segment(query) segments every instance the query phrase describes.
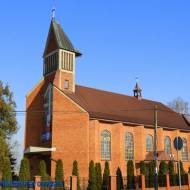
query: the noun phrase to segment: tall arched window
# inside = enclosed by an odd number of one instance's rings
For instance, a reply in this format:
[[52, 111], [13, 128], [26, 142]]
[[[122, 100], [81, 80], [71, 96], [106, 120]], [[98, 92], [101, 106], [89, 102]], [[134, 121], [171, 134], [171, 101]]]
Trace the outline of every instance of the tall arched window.
[[146, 152], [150, 152], [153, 151], [153, 137], [151, 135], [147, 135], [146, 140]]
[[125, 138], [125, 159], [128, 160], [133, 160], [134, 158], [134, 139], [132, 133], [126, 133]]
[[188, 161], [188, 153], [187, 142], [185, 138], [183, 138], [183, 147], [181, 151], [181, 156], [183, 161]]
[[101, 132], [101, 159], [104, 160], [110, 160], [111, 158], [111, 135], [109, 131], [105, 130]]
[[165, 137], [164, 142], [164, 149], [166, 154], [171, 154], [172, 153], [171, 148], [171, 142], [170, 137], [166, 136], [168, 137]]

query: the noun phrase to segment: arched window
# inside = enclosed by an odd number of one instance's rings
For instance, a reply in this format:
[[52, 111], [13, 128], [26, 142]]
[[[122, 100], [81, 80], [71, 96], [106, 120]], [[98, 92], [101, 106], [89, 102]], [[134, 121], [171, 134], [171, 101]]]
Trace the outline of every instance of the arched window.
[[111, 135], [109, 131], [105, 130], [101, 132], [101, 159], [104, 160], [110, 160], [111, 158]]
[[128, 160], [133, 160], [134, 158], [134, 142], [133, 135], [130, 133], [126, 133], [125, 138], [125, 159]]
[[166, 136], [168, 137], [165, 137], [164, 142], [164, 149], [166, 154], [171, 154], [172, 153], [171, 148], [171, 142], [170, 137]]
[[185, 138], [183, 138], [183, 147], [181, 151], [181, 156], [183, 161], [188, 161], [188, 153], [187, 142]]
[[151, 135], [147, 135], [146, 140], [146, 152], [150, 152], [153, 151], [153, 137]]

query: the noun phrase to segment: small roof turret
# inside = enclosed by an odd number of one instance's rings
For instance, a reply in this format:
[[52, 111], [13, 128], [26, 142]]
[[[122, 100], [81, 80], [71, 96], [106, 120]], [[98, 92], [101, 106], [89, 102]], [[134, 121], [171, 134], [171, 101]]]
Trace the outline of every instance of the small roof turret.
[[142, 90], [138, 83], [137, 81], [133, 91], [134, 93], [134, 97], [139, 98], [137, 99], [142, 99]]

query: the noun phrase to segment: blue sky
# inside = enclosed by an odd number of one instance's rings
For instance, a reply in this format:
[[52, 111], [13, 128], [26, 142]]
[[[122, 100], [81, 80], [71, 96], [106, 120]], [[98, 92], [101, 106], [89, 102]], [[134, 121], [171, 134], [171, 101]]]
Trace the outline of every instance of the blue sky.
[[[78, 84], [107, 90], [125, 94], [132, 95], [132, 90], [134, 86], [136, 75], [140, 78], [140, 84], [143, 89], [143, 97], [146, 98], [160, 101], [166, 103], [179, 96], [190, 102], [190, 96], [189, 89], [190, 79], [189, 75], [190, 69], [190, 0], [184, 0], [98, 0], [94, 1], [84, 0], [46, 0], [41, 1], [37, 0], [29, 1], [24, 0], [14, 1], [7, 0], [1, 2], [1, 7], [0, 16], [1, 20], [0, 41], [0, 79], [11, 86], [17, 105], [17, 110], [25, 110], [25, 97], [27, 93], [42, 77], [42, 56], [50, 23], [52, 6], [56, 6], [56, 20], [60, 22], [76, 48], [82, 52], [83, 56], [77, 60], [76, 80]], [[23, 144], [24, 124], [25, 117], [22, 115], [17, 117], [21, 128], [15, 137]]]

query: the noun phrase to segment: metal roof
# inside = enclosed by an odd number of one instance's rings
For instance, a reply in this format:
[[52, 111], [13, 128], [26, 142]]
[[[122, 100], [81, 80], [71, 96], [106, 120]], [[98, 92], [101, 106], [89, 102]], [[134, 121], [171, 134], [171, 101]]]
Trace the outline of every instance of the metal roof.
[[[77, 49], [76, 50], [68, 37], [61, 26], [61, 25], [56, 22], [55, 19], [52, 19], [49, 32], [50, 35], [50, 31], [53, 30], [56, 40], [57, 44], [59, 49], [62, 49], [73, 52], [78, 56], [82, 55]], [[44, 53], [45, 54], [47, 47], [47, 45], [49, 40], [49, 36], [48, 34], [48, 38], [46, 46]]]
[[159, 102], [143, 99], [140, 100], [134, 97], [129, 96], [101, 90], [91, 88], [82, 86], [76, 85], [75, 93], [64, 91], [63, 92], [88, 112], [91, 118], [95, 118], [109, 120], [121, 121], [126, 122], [143, 124], [149, 126], [149, 125], [154, 126], [154, 108], [156, 104], [158, 108], [158, 125], [161, 127], [166, 128], [186, 130], [190, 131], [190, 123], [187, 122], [182, 115], [175, 112], [163, 104]]

